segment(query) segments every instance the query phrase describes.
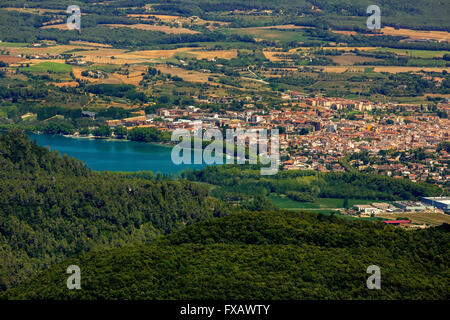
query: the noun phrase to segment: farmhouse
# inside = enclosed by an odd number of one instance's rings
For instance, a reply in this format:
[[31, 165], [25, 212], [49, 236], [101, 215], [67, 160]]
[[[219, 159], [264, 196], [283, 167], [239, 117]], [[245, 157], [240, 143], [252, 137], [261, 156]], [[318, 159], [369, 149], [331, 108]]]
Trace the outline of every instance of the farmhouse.
[[374, 214], [381, 212], [381, 210], [370, 205], [355, 205], [354, 208], [361, 213], [365, 214], [369, 214], [369, 215], [373, 213]]

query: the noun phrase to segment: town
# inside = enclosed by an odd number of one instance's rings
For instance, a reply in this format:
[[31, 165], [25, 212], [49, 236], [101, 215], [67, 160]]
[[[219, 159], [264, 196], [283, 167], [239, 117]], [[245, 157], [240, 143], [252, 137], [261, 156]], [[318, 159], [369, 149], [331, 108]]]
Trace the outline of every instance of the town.
[[[217, 129], [241, 129], [245, 130], [266, 129], [280, 129], [279, 139], [282, 170], [315, 170], [321, 172], [355, 170], [363, 172], [379, 173], [398, 178], [406, 178], [412, 181], [424, 181], [443, 186], [450, 180], [449, 164], [450, 158], [448, 142], [450, 138], [450, 120], [431, 113], [424, 113], [420, 106], [377, 103], [372, 103], [366, 100], [352, 100], [336, 98], [299, 98], [295, 91], [283, 97], [285, 101], [279, 107], [269, 111], [265, 108], [255, 108], [250, 96], [242, 111], [222, 110], [212, 112], [207, 107], [208, 103], [231, 101], [233, 97], [211, 98], [206, 101], [198, 100], [205, 108], [191, 106], [156, 109], [155, 114], [148, 114], [143, 110], [137, 112], [137, 116], [115, 120], [105, 120], [105, 124], [111, 128], [123, 126], [130, 130], [134, 128], [154, 128], [162, 132], [172, 132], [177, 129], [186, 129], [195, 134], [198, 130]], [[351, 119], [339, 112], [344, 109], [361, 111]], [[450, 112], [450, 104], [447, 100], [447, 104], [440, 104], [438, 108]], [[95, 112], [83, 112], [86, 117], [95, 117]], [[407, 110], [408, 115], [398, 115], [398, 110]]]

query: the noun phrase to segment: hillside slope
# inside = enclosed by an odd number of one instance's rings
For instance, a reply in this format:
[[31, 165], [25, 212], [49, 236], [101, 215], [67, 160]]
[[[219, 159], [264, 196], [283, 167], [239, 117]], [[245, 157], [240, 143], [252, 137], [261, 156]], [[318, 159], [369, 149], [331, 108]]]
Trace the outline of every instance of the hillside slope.
[[75, 159], [60, 156], [57, 152], [51, 152], [31, 142], [27, 136], [19, 131], [13, 131], [0, 137], [0, 290], [14, 285], [63, 258], [82, 252], [120, 246], [127, 244], [151, 240], [192, 223], [212, 216], [217, 205], [217, 201], [208, 197], [207, 190], [198, 185], [184, 181], [151, 181], [140, 179], [127, 179], [117, 174], [92, 172], [83, 163]]
[[[7, 298], [12, 299], [226, 299], [448, 299], [449, 279], [449, 230], [447, 225], [434, 229], [410, 232], [379, 223], [351, 222], [334, 217], [304, 213], [276, 212], [230, 214], [232, 215], [197, 223], [153, 243], [110, 250], [100, 253], [88, 253], [56, 265], [32, 280], [8, 291]], [[66, 268], [73, 263], [81, 268], [81, 290], [67, 290], [66, 285]], [[366, 289], [367, 269], [369, 265], [378, 265], [381, 269], [381, 290]]]

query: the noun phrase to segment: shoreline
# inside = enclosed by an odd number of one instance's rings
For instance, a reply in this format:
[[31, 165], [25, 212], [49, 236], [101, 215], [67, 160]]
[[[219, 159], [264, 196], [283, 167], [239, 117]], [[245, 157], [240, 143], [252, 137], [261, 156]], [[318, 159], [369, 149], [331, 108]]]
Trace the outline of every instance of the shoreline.
[[[173, 148], [174, 145], [169, 144], [167, 143], [157, 142], [135, 141], [130, 140], [126, 139], [121, 139], [109, 137], [101, 137], [89, 136], [71, 135], [55, 134], [55, 136], [60, 136], [72, 139], [79, 139], [94, 140], [98, 140], [112, 142], [130, 142], [145, 143], [169, 148]], [[52, 136], [52, 135], [39, 132], [30, 132], [28, 133], [39, 135], [47, 135]]]
[[[29, 134], [43, 135], [52, 136], [58, 136], [73, 139], [98, 140], [110, 142], [129, 142], [144, 143], [156, 146], [163, 147], [170, 149], [172, 149], [178, 144], [174, 143], [151, 142], [141, 141], [134, 141], [126, 139], [121, 139], [109, 137], [82, 136], [78, 135], [72, 135], [54, 134], [54, 135], [38, 132], [28, 131]], [[222, 164], [227, 164], [227, 159], [226, 161], [227, 154], [220, 151], [218, 155], [224, 157]], [[233, 164], [238, 160], [237, 156], [235, 154], [233, 157]], [[204, 151], [203, 146], [200, 150], [193, 147], [193, 151], [198, 150]]]

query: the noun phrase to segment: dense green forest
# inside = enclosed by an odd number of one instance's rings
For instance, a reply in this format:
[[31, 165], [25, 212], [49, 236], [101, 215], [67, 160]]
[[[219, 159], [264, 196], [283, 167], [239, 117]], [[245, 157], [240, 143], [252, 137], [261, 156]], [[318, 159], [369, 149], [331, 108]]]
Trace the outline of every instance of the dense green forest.
[[118, 174], [93, 172], [79, 161], [38, 146], [20, 131], [12, 131], [0, 137], [0, 290], [14, 285], [65, 257], [84, 252], [151, 240], [191, 223], [217, 215], [225, 215], [229, 209], [223, 204], [209, 197], [207, 189], [197, 184], [185, 181], [164, 180], [160, 181], [127, 177]]
[[[450, 233], [448, 225], [414, 232], [409, 232], [379, 223], [347, 221], [332, 216], [274, 211], [276, 212], [244, 212], [197, 223], [150, 244], [130, 246], [98, 253], [90, 253], [68, 259], [52, 267], [32, 280], [6, 292], [5, 298], [18, 299], [356, 299], [448, 299], [449, 278], [448, 274]], [[66, 285], [68, 265], [78, 265], [81, 269], [81, 290], [67, 290]], [[381, 268], [381, 290], [368, 290], [366, 286], [367, 268], [372, 264]]]
[[297, 192], [297, 196], [308, 198], [314, 197], [327, 198], [389, 200], [413, 200], [423, 196], [439, 196], [443, 191], [436, 186], [424, 183], [414, 183], [405, 179], [396, 179], [383, 175], [343, 172], [335, 172], [323, 173], [315, 171], [284, 171], [272, 176], [261, 176], [258, 166], [243, 168], [237, 165], [224, 165], [222, 166], [209, 166], [201, 170], [187, 170], [182, 173], [183, 177], [189, 180], [209, 183], [215, 186], [211, 195], [227, 200], [246, 200], [257, 195], [264, 196], [274, 193], [289, 195], [293, 192]]

